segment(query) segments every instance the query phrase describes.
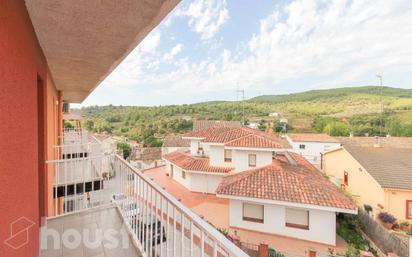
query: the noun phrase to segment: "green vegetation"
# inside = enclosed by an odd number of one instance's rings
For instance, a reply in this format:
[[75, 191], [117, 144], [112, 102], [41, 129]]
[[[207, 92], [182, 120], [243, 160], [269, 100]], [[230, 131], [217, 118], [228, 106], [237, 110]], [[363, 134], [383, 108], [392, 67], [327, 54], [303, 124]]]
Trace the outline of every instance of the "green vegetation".
[[[293, 94], [274, 96], [262, 96], [251, 99], [244, 103], [246, 119], [246, 123], [254, 122], [259, 123], [259, 128], [263, 130], [270, 128], [277, 132], [283, 130], [279, 120], [267, 115], [272, 112], [277, 112], [288, 120], [287, 131], [294, 132], [310, 132], [327, 133], [337, 136], [346, 136], [352, 133], [357, 136], [372, 136], [379, 135], [382, 126], [382, 135], [389, 134], [393, 136], [412, 136], [412, 90], [384, 87], [380, 97], [380, 87], [369, 87], [344, 88], [324, 90], [316, 90]], [[116, 106], [88, 107], [78, 110], [84, 117], [84, 127], [91, 131], [102, 133], [106, 132], [116, 135], [122, 135], [135, 140], [148, 146], [158, 146], [162, 144], [162, 139], [166, 134], [184, 133], [191, 130], [193, 125], [193, 120], [200, 119], [242, 121], [242, 106], [241, 102], [219, 101], [214, 101], [195, 104], [148, 107], [124, 106]], [[381, 107], [381, 100], [383, 100], [385, 110], [382, 118], [380, 113]]]
[[117, 144], [117, 149], [121, 150], [123, 154], [123, 158], [126, 159], [130, 156], [132, 150], [130, 145], [126, 142], [120, 142], [118, 143]]
[[339, 214], [338, 219], [339, 227], [338, 225], [337, 234], [343, 238], [349, 245], [348, 251], [346, 252], [346, 256], [351, 257], [358, 257], [361, 251], [368, 251], [372, 253], [375, 257], [379, 257], [377, 251], [373, 248], [371, 246], [368, 240], [364, 239], [361, 234], [362, 225], [357, 215], [351, 215]]

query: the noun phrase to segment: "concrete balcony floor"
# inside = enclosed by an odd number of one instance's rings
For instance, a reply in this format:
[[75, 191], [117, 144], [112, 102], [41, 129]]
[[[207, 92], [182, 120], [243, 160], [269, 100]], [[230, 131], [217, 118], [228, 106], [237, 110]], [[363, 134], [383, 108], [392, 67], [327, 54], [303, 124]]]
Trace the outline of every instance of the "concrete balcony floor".
[[43, 228], [42, 233], [41, 257], [140, 257], [142, 255], [134, 245], [121, 216], [116, 207], [109, 206], [81, 212], [51, 219], [47, 221], [47, 225]]

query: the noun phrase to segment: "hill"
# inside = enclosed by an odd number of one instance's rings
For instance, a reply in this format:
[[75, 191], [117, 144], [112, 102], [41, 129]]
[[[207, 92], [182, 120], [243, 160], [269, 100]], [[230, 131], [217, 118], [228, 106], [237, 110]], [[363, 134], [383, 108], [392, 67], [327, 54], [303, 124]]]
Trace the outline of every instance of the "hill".
[[[412, 136], [412, 90], [387, 87], [383, 88], [381, 98], [381, 88], [372, 86], [318, 90], [313, 90], [305, 92], [285, 95], [270, 95], [255, 97], [244, 102], [216, 101], [191, 104], [148, 107], [130, 106], [99, 106], [87, 107], [73, 111], [80, 112], [84, 117], [84, 125], [87, 129], [98, 132], [106, 132], [129, 137], [138, 141], [152, 145], [161, 145], [161, 139], [168, 133], [182, 133], [192, 129], [192, 121], [196, 119], [229, 120], [242, 120], [242, 105], [245, 109], [246, 122], [258, 122], [261, 129], [272, 128], [278, 132], [281, 128], [278, 118], [269, 117], [268, 113], [275, 112], [280, 113], [281, 117], [289, 120], [288, 129], [297, 132], [326, 132], [336, 135], [346, 135], [352, 132], [356, 135], [378, 135], [382, 124], [383, 133], [398, 136]], [[382, 99], [386, 110], [382, 118], [380, 114], [381, 104]]]
[[298, 101], [300, 102], [318, 100], [330, 98], [330, 97], [335, 98], [350, 96], [356, 94], [363, 94], [379, 96], [381, 95], [386, 96], [402, 98], [412, 98], [412, 89], [405, 89], [388, 87], [370, 86], [365, 86], [363, 87], [349, 87], [330, 89], [316, 90], [312, 90], [304, 92], [290, 94], [284, 95], [264, 95], [252, 98], [250, 101], [261, 102], [265, 102], [276, 103]]

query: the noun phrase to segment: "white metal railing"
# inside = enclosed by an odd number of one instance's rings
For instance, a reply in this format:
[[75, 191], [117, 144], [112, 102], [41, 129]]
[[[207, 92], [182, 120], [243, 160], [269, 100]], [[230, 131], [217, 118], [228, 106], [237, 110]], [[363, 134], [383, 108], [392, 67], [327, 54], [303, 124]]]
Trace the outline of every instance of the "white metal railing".
[[62, 139], [62, 143], [63, 145], [74, 144], [84, 144], [88, 143], [89, 139], [88, 138], [88, 131], [84, 129], [80, 128], [65, 128], [64, 130], [63, 128]]
[[[180, 256], [217, 257], [228, 257], [235, 256], [244, 257], [249, 256], [230, 241], [226, 237], [146, 176], [131, 165], [118, 155], [108, 154], [103, 154], [100, 142], [91, 136], [91, 141], [86, 144], [77, 144], [57, 146], [58, 152], [56, 160], [48, 161], [47, 165], [51, 166], [54, 171], [53, 188], [53, 216], [59, 216], [115, 203], [136, 244], [145, 256], [168, 257]], [[77, 150], [87, 154], [75, 154]], [[69, 159], [67, 153], [71, 153]]]
[[147, 256], [197, 256], [201, 257], [208, 256], [214, 257], [235, 256], [247, 257], [248, 255], [230, 241], [222, 234], [163, 189], [149, 178], [134, 168], [124, 160], [120, 156], [116, 155], [113, 160], [117, 178], [119, 182], [119, 195], [116, 204], [120, 210], [121, 214], [133, 235], [133, 238], [140, 249]]
[[53, 189], [52, 193], [53, 197], [53, 216], [59, 216], [69, 213], [76, 212], [93, 207], [99, 206], [110, 203], [110, 196], [108, 198], [104, 189], [107, 182], [106, 178], [111, 171], [112, 165], [111, 167], [113, 156], [96, 155], [81, 158], [64, 159], [48, 161], [47, 164], [51, 166], [54, 171], [53, 185]]
[[[90, 141], [83, 143], [83, 138], [77, 143], [57, 145], [53, 146], [55, 153], [55, 159], [45, 162], [53, 172], [52, 192], [48, 193], [53, 195], [53, 211], [52, 216], [58, 216], [87, 209], [92, 207], [99, 206], [105, 203], [110, 203], [110, 199], [104, 195], [104, 180], [109, 177], [113, 155], [103, 155], [100, 141], [93, 137], [90, 137]], [[82, 135], [78, 139], [84, 136], [89, 140], [86, 130], [71, 129], [65, 131], [64, 136], [66, 132], [72, 135]], [[76, 138], [76, 136], [68, 136], [72, 138]]]

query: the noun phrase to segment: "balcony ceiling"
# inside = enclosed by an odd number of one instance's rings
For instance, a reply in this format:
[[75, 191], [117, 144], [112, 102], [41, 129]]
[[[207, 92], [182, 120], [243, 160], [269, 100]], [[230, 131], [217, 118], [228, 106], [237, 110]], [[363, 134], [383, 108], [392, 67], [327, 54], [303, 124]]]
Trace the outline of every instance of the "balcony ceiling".
[[26, 0], [26, 5], [37, 36], [46, 58], [57, 89], [63, 91], [63, 100], [74, 103], [81, 103], [93, 90], [144, 38], [177, 4], [181, 0], [124, 0], [120, 1], [86, 0], [67, 0], [63, 1], [49, 0]]

